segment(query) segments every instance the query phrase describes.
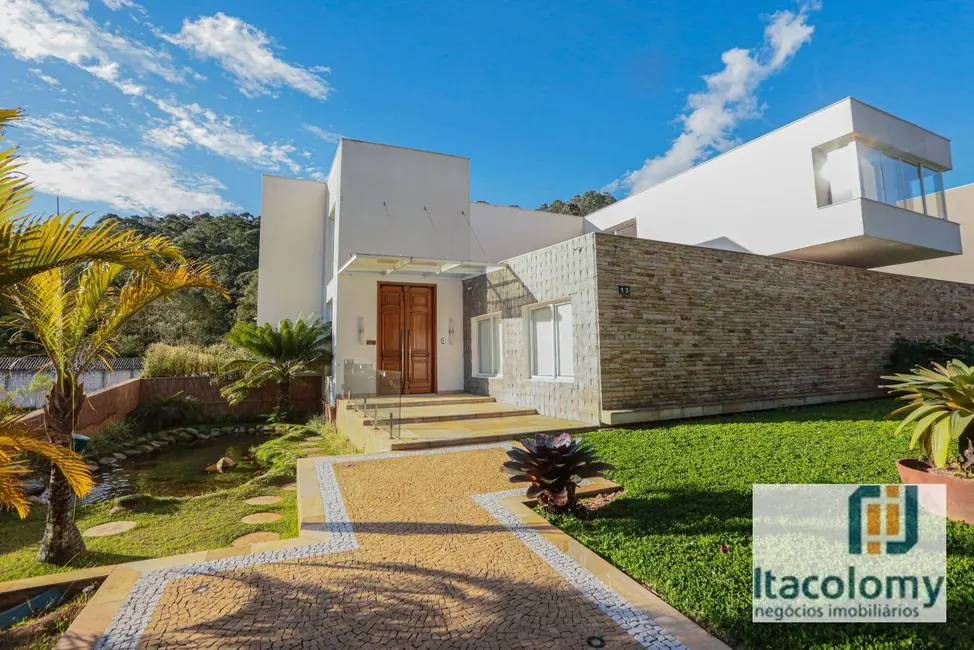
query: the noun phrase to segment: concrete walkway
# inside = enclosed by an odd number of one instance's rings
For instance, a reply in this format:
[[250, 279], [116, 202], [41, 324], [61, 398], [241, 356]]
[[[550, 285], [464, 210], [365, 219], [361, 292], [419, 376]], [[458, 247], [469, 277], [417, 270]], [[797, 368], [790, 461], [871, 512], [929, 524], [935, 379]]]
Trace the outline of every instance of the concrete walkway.
[[[191, 563], [163, 559], [108, 580], [92, 602], [98, 609], [66, 634], [57, 648], [281, 648], [651, 648], [664, 649], [725, 647], [673, 609], [544, 521], [523, 504], [523, 488], [513, 490], [500, 470], [506, 444], [344, 457], [300, 460], [298, 486], [303, 540], [261, 552]], [[605, 487], [604, 482], [584, 488], [591, 491]]]

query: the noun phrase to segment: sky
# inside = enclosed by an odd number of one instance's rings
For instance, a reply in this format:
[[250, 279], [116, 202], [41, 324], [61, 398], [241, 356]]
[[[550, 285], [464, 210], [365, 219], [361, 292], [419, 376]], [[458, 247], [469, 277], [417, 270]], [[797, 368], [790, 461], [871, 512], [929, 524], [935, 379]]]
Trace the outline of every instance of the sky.
[[529, 208], [591, 189], [604, 189], [622, 197], [850, 95], [951, 139], [955, 169], [944, 176], [948, 187], [974, 182], [974, 1], [855, 0], [617, 1], [558, 3], [280, 0], [274, 1], [0, 0], [0, 106], [25, 108], [30, 117], [8, 132], [7, 144], [19, 145], [24, 169], [39, 190], [31, 210], [39, 213], [70, 209], [97, 215], [245, 211], [259, 215], [261, 173], [324, 180], [340, 136], [467, 156], [471, 159], [471, 199]]

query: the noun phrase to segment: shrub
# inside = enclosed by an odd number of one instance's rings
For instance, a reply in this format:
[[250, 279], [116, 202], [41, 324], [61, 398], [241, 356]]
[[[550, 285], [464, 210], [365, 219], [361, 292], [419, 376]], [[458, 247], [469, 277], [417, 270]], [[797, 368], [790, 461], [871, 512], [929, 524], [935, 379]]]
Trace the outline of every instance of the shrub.
[[202, 422], [205, 417], [204, 411], [196, 398], [189, 396], [184, 396], [182, 392], [169, 396], [159, 396], [152, 399], [149, 403], [141, 405], [132, 411], [128, 417], [132, 423], [144, 432], [150, 432]]
[[936, 362], [941, 362], [946, 359], [957, 359], [966, 364], [974, 364], [974, 342], [960, 334], [951, 334], [939, 339], [913, 339], [899, 338], [895, 340], [889, 357], [889, 370], [898, 373], [907, 373], [918, 367], [927, 367]]
[[219, 373], [221, 367], [233, 357], [235, 353], [232, 347], [220, 344], [207, 347], [190, 345], [174, 346], [157, 343], [149, 346], [143, 360], [142, 376], [147, 378], [158, 377], [215, 376]]
[[511, 474], [510, 482], [531, 482], [527, 492], [528, 498], [536, 498], [545, 510], [553, 514], [578, 510], [576, 488], [582, 479], [600, 477], [604, 471], [615, 469], [612, 465], [598, 461], [594, 449], [583, 443], [582, 438], [573, 438], [569, 433], [564, 433], [556, 438], [546, 434], [537, 434], [533, 440], [527, 439], [521, 441], [524, 449], [512, 449], [506, 453], [511, 460], [503, 464], [504, 471]]
[[123, 419], [104, 424], [96, 431], [91, 434], [92, 441], [90, 445], [94, 448], [103, 448], [112, 446], [117, 443], [131, 438], [135, 435], [135, 431], [131, 423], [128, 419]]
[[969, 474], [974, 470], [974, 428], [968, 426], [974, 418], [974, 369], [957, 360], [952, 360], [945, 365], [933, 364], [935, 369], [917, 368], [911, 373], [882, 377], [890, 382], [887, 386], [891, 394], [898, 395], [897, 400], [909, 402], [889, 415], [910, 411], [909, 415], [897, 427], [896, 434], [913, 426], [910, 444], [912, 449], [919, 443], [929, 462], [939, 468], [947, 466], [951, 440], [957, 440], [961, 458], [960, 469]]

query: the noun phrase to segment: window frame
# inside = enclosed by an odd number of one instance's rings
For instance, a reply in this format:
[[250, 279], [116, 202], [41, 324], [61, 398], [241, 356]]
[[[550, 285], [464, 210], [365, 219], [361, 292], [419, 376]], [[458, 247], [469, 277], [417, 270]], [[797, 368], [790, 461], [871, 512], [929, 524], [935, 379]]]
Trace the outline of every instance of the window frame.
[[[503, 320], [500, 311], [471, 318], [473, 347], [472, 364], [473, 376], [480, 378], [497, 378], [503, 376]], [[498, 320], [496, 330], [491, 326], [491, 333], [496, 332], [496, 339], [493, 343], [496, 351], [497, 367], [493, 374], [482, 372], [480, 365], [480, 326], [481, 322]]]
[[[561, 347], [561, 339], [558, 326], [557, 315], [557, 307], [568, 305], [572, 315], [572, 324], [574, 328], [574, 314], [571, 298], [563, 298], [526, 307], [529, 346], [528, 353], [528, 369], [531, 380], [540, 381], [567, 382], [573, 382], [575, 361], [574, 356], [574, 332], [569, 343], [572, 356], [572, 374], [561, 374]], [[536, 353], [537, 348], [536, 333], [534, 322], [534, 313], [547, 309], [551, 313], [552, 333], [552, 351], [553, 375], [541, 375], [537, 374]]]

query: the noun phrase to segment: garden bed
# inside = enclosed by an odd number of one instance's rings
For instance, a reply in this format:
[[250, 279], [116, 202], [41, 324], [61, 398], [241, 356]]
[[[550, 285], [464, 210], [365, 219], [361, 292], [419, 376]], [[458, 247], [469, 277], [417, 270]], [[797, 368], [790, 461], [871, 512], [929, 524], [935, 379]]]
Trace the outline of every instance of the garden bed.
[[907, 436], [892, 436], [896, 423], [883, 418], [895, 405], [890, 399], [790, 409], [690, 421], [648, 429], [624, 429], [596, 432], [585, 436], [605, 460], [618, 468], [608, 477], [624, 486], [626, 492], [603, 506], [590, 521], [568, 516], [550, 518], [569, 534], [660, 595], [666, 601], [738, 650], [793, 648], [812, 649], [896, 649], [969, 647], [974, 636], [974, 526], [948, 521], [948, 623], [939, 625], [805, 624], [755, 624], [751, 622], [751, 485], [757, 483], [898, 483], [896, 459], [911, 455]]

